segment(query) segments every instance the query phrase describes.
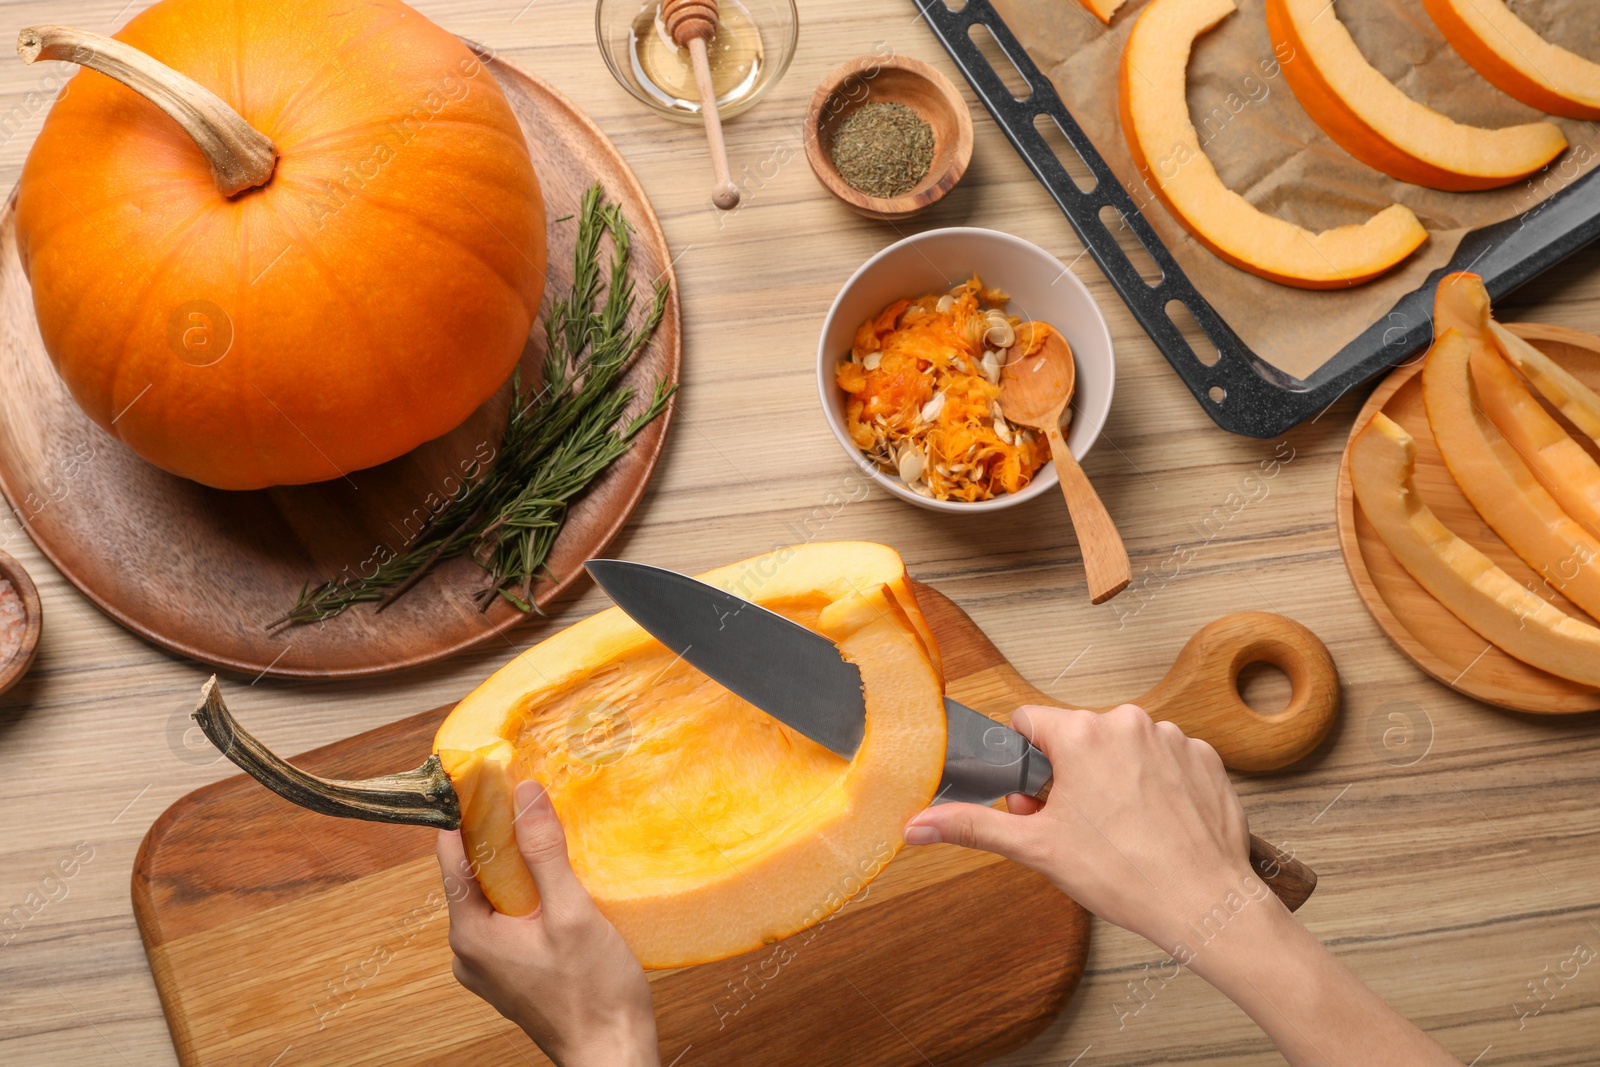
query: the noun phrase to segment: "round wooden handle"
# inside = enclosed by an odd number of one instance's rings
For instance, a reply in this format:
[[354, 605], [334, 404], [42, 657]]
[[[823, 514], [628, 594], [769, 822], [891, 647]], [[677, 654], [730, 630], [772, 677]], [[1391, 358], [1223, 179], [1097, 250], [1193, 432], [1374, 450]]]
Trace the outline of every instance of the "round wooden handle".
[[686, 47], [691, 39], [709, 40], [714, 36], [718, 18], [717, 0], [661, 0], [661, 15], [663, 26], [669, 38], [681, 47]]
[[[1340, 705], [1339, 676], [1327, 648], [1309, 629], [1283, 616], [1262, 612], [1230, 614], [1205, 626], [1187, 642], [1164, 679], [1135, 701], [1155, 719], [1173, 721], [1189, 735], [1210, 742], [1230, 769], [1253, 772], [1276, 770], [1303, 758], [1328, 734]], [[1273, 714], [1262, 714], [1245, 703], [1238, 686], [1240, 671], [1254, 663], [1270, 663], [1286, 673], [1292, 690], [1287, 706]]]

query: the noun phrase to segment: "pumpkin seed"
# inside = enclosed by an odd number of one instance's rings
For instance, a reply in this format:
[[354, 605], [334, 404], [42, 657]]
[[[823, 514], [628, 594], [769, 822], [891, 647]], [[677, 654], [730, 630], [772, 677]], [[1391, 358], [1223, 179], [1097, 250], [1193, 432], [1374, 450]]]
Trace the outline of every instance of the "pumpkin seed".
[[942, 411], [945, 404], [946, 394], [941, 391], [933, 396], [922, 408], [919, 413], [919, 417], [922, 422], [933, 422]]
[[869, 353], [863, 362], [864, 367], [869, 371], [876, 370], [880, 365], [883, 353], [880, 351]]
[[987, 328], [983, 336], [985, 343], [996, 348], [1009, 348], [1016, 340], [1015, 331], [1009, 322], [994, 323], [991, 319], [991, 323]]
[[908, 446], [900, 452], [897, 466], [899, 475], [902, 481], [914, 487], [916, 482], [922, 477], [926, 468], [926, 461], [922, 453], [913, 447]]
[[947, 294], [939, 299], [937, 306], [937, 311], [941, 314], [948, 314], [954, 303], [954, 297]]
[[986, 351], [982, 359], [981, 366], [982, 372], [987, 380], [992, 384], [999, 384], [1001, 376], [1001, 362], [997, 354], [993, 351]]

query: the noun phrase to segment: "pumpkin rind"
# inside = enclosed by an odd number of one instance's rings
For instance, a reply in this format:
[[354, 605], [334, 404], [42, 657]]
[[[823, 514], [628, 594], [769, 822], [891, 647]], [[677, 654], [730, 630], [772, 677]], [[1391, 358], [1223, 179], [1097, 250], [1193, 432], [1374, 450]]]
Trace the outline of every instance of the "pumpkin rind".
[[1471, 351], [1461, 333], [1451, 328], [1436, 340], [1425, 360], [1423, 388], [1428, 419], [1441, 456], [1456, 483], [1488, 525], [1554, 589], [1588, 613], [1600, 618], [1600, 543], [1561, 509], [1510, 444], [1483, 413], [1470, 371]]
[[219, 488], [242, 489], [324, 480], [387, 461], [459, 425], [506, 380], [521, 354], [543, 292], [546, 227], [542, 198], [518, 121], [486, 66], [455, 37], [396, 0], [343, 4], [325, 0], [162, 0], [130, 21], [116, 36], [213, 91], [276, 144], [281, 156], [269, 184], [227, 199], [217, 191], [206, 158], [171, 119], [138, 93], [92, 70], [80, 70], [54, 105], [24, 168], [17, 193], [18, 244], [32, 287], [41, 336], [64, 382], [87, 415], [149, 461], [176, 474]]
[[1359, 504], [1389, 550], [1425, 590], [1476, 632], [1509, 654], [1537, 668], [1588, 685], [1600, 686], [1600, 628], [1572, 618], [1524, 587], [1477, 549], [1447, 529], [1418, 495], [1414, 484], [1415, 440], [1400, 426], [1379, 411], [1357, 436], [1350, 449], [1350, 477]]
[[[647, 967], [671, 967], [724, 958], [792, 934], [841, 908], [900, 850], [902, 826], [931, 800], [942, 772], [946, 734], [941, 685], [902, 562], [891, 549], [869, 543], [825, 543], [782, 549], [699, 577], [796, 618], [832, 638], [861, 671], [867, 707], [865, 739], [850, 762], [827, 751], [707, 680], [671, 656], [617, 608], [602, 611], [528, 650], [469, 694], [442, 725], [434, 745], [461, 798], [463, 837], [487, 897], [503, 912], [524, 915], [536, 905], [537, 893], [518, 855], [511, 827], [509, 782], [530, 775], [543, 781], [568, 834], [569, 855], [581, 881]], [[583, 752], [590, 701], [605, 702], [609, 725], [631, 732], [624, 743]]]
[[1123, 53], [1118, 82], [1121, 125], [1138, 173], [1177, 221], [1208, 249], [1233, 265], [1279, 283], [1309, 289], [1341, 288], [1363, 283], [1394, 268], [1426, 240], [1426, 230], [1407, 207], [1393, 203], [1363, 222], [1316, 233], [1261, 211], [1223, 183], [1203, 149], [1189, 115], [1186, 98], [1186, 71], [1193, 41], [1237, 9], [1232, 0], [1157, 0], [1140, 12]]
[[1276, 54], [1290, 57], [1281, 63], [1285, 78], [1304, 109], [1339, 146], [1362, 162], [1395, 178], [1436, 189], [1458, 191], [1500, 187], [1522, 179], [1545, 166], [1568, 146], [1565, 136], [1556, 124], [1541, 122], [1492, 129], [1461, 124], [1406, 95], [1365, 59], [1338, 15], [1332, 0], [1266, 0], [1266, 21]]
[[1471, 370], [1483, 411], [1515, 449], [1563, 510], [1591, 533], [1600, 538], [1600, 465], [1544, 408], [1501, 357], [1488, 326], [1491, 312], [1489, 296], [1478, 274], [1456, 273], [1442, 278], [1436, 290], [1434, 316], [1436, 331], [1458, 329], [1471, 350]]
[[1423, 0], [1423, 5], [1452, 47], [1485, 79], [1510, 96], [1547, 113], [1588, 121], [1600, 119], [1600, 66], [1540, 37], [1509, 8], [1503, 0]]

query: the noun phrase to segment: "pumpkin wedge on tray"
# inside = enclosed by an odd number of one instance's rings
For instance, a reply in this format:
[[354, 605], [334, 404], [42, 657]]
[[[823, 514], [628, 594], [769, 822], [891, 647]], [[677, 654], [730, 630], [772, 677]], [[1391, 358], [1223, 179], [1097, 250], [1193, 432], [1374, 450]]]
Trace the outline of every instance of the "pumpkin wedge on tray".
[[[1594, 504], [1600, 500], [1600, 471], [1589, 451], [1526, 386], [1502, 351], [1510, 352], [1553, 410], [1574, 414], [1578, 426], [1600, 409], [1600, 398], [1575, 375], [1490, 318], [1490, 301], [1479, 277], [1463, 273], [1446, 276], [1437, 287], [1434, 317], [1437, 336], [1420, 370], [1405, 367], [1393, 376], [1401, 383], [1420, 377], [1426, 433], [1453, 484], [1471, 505], [1469, 515], [1494, 531], [1494, 540], [1463, 524], [1458, 510], [1453, 528], [1429, 505], [1429, 498], [1449, 502], [1419, 481], [1418, 424], [1409, 431], [1383, 411], [1395, 390], [1379, 389], [1377, 410], [1353, 432], [1346, 459], [1349, 482], [1364, 518], [1393, 557], [1426, 593], [1493, 647], [1557, 679], [1600, 689], [1600, 537], [1596, 537]], [[1347, 536], [1343, 543], [1359, 588], [1367, 571]], [[1506, 702], [1479, 689], [1475, 694], [1527, 710], [1580, 710]], [[1392, 608], [1407, 601], [1392, 579], [1384, 598]], [[1481, 652], [1451, 679], [1430, 671], [1455, 686], [1476, 664]], [[1525, 563], [1530, 578], [1510, 574], [1513, 562]], [[1509, 560], [1494, 553], [1501, 545], [1515, 553]], [[1367, 605], [1386, 622], [1369, 596]]]

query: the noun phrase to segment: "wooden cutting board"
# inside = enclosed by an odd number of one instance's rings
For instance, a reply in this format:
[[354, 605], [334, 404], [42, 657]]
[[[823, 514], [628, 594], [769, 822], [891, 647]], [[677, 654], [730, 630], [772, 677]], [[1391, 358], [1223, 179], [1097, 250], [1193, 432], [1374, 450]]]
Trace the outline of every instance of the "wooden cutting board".
[[[180, 1058], [185, 1065], [260, 1064], [518, 1064], [547, 1062], [525, 1036], [457, 984], [451, 973], [446, 911], [430, 830], [326, 818], [293, 806], [241, 775], [198, 790], [172, 805], [148, 831], [134, 866], [133, 907]], [[1040, 876], [992, 855], [942, 845], [904, 850], [866, 890], [823, 923], [772, 946], [723, 962], [650, 974], [664, 1063], [677, 1065], [962, 1064], [980, 1062], [1027, 1043], [1061, 1010], [1082, 976], [1089, 940], [1088, 915]], [[1156, 690], [1187, 727], [1258, 767], [1281, 766], [1305, 754], [1327, 732], [1338, 704], [1326, 651], [1309, 633], [1273, 615], [1233, 615], [1204, 629], [1177, 657], [1179, 666]], [[942, 648], [949, 695], [1004, 721], [1019, 704], [1052, 702], [1022, 679], [966, 614], [944, 596], [921, 585], [917, 592]], [[319, 774], [355, 778], [412, 766], [428, 751], [445, 706], [300, 756], [295, 763]], [[1288, 710], [1259, 716], [1237, 699], [1237, 670], [1258, 658], [1283, 664], [1296, 688]], [[1206, 708], [1186, 679], [1204, 681], [1213, 699]]]

